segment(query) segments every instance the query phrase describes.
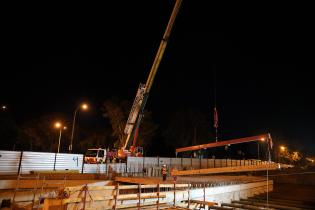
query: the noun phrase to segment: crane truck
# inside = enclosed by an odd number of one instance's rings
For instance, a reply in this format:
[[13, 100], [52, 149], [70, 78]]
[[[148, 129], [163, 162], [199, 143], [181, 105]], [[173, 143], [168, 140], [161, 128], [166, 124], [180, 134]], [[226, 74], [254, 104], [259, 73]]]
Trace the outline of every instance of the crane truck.
[[[148, 77], [145, 85], [140, 83], [127, 121], [125, 126], [124, 133], [126, 138], [122, 147], [118, 149], [117, 154], [117, 159], [126, 159], [127, 156], [143, 156], [143, 149], [136, 146], [139, 129], [140, 124], [143, 117], [145, 107], [149, 94], [151, 88], [156, 74], [163, 55], [169, 39], [170, 34], [172, 29], [181, 4], [182, 0], [176, 0], [173, 10], [166, 28], [165, 32], [161, 41], [156, 55]], [[132, 143], [130, 142], [133, 138]]]

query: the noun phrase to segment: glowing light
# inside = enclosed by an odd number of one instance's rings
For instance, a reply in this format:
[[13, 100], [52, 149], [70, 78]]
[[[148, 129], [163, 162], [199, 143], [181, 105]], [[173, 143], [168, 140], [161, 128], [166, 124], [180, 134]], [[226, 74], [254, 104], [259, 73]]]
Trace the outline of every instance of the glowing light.
[[286, 147], [284, 146], [280, 146], [280, 150], [283, 151], [287, 150], [286, 149]]
[[59, 122], [57, 122], [54, 124], [55, 128], [59, 128], [63, 125]]
[[87, 110], [89, 108], [87, 104], [85, 103], [81, 105], [81, 107], [83, 110]]
[[264, 141], [265, 141], [265, 138], [262, 138], [259, 140]]

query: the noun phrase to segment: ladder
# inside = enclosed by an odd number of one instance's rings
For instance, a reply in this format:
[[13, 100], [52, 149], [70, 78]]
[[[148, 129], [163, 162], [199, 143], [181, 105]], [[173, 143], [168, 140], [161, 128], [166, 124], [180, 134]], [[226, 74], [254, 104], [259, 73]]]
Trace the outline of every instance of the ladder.
[[[11, 209], [13, 209], [14, 204], [20, 202], [31, 202], [31, 208], [32, 210], [35, 202], [36, 196], [36, 194], [38, 189], [39, 179], [39, 174], [37, 174], [33, 176], [24, 176], [20, 174], [18, 174], [17, 179], [17, 181], [13, 196], [12, 200]], [[33, 192], [33, 195], [32, 200], [23, 200], [17, 201], [15, 200], [19, 191], [29, 191]], [[32, 180], [36, 181], [36, 184], [33, 185], [33, 188], [28, 189], [21, 187], [21, 181], [24, 180]]]

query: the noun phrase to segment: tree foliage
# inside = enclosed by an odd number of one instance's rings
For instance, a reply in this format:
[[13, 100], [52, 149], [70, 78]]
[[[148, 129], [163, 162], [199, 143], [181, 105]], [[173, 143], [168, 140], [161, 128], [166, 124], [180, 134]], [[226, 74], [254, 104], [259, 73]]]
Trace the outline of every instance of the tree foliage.
[[17, 145], [17, 149], [27, 150], [34, 151], [55, 152], [57, 151], [59, 136], [59, 129], [54, 128], [54, 124], [57, 120], [64, 119], [63, 124], [68, 127], [66, 130], [62, 130], [61, 140], [60, 147], [60, 151], [64, 151], [68, 149], [70, 138], [69, 139], [71, 130], [69, 129], [70, 125], [70, 121], [63, 116], [59, 114], [52, 115], [45, 115], [26, 122], [22, 125], [19, 131]]
[[165, 129], [162, 136], [166, 139], [168, 145], [173, 148], [205, 143], [210, 141], [208, 140], [213, 137], [212, 132], [211, 123], [207, 116], [198, 111], [194, 110], [178, 110], [171, 115], [169, 119]]
[[[105, 101], [102, 106], [103, 116], [108, 119], [111, 125], [112, 129], [112, 136], [116, 139], [114, 142], [114, 147], [118, 148], [124, 145], [126, 139], [126, 135], [124, 133], [125, 126], [128, 118], [131, 107], [131, 103], [125, 100], [113, 99], [113, 98]], [[140, 125], [139, 132], [138, 140], [136, 145], [146, 147], [149, 145], [158, 127], [156, 123], [153, 122], [151, 112], [145, 110], [144, 116]]]

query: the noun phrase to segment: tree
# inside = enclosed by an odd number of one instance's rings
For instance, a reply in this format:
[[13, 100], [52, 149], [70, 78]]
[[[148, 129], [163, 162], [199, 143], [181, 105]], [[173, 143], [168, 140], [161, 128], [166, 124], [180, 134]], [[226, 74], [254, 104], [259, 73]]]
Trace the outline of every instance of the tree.
[[112, 128], [112, 136], [116, 138], [117, 139], [114, 144], [115, 147], [121, 147], [124, 143], [125, 136], [124, 134], [124, 130], [127, 119], [126, 117], [126, 113], [124, 113], [124, 104], [127, 102], [122, 102], [117, 99], [108, 99], [110, 100], [106, 100], [103, 104], [103, 106], [101, 109], [103, 112], [103, 116], [109, 120]]
[[[111, 125], [112, 129], [112, 136], [116, 139], [113, 145], [117, 148], [121, 147], [125, 144], [126, 136], [124, 133], [125, 126], [131, 109], [131, 103], [125, 100], [120, 100], [116, 98], [114, 100], [113, 98], [105, 101], [101, 109], [103, 112], [103, 116], [108, 119]], [[156, 123], [153, 122], [151, 112], [145, 110], [144, 116], [140, 125], [137, 145], [145, 147], [148, 147], [158, 127]]]
[[[60, 114], [53, 114], [51, 115], [45, 115], [35, 119], [28, 121], [22, 125], [18, 136], [17, 147], [23, 150], [53, 152], [57, 151], [59, 132], [54, 126], [54, 122], [62, 119], [64, 125], [69, 127], [71, 121], [64, 116]], [[64, 151], [67, 150], [69, 143], [69, 139], [70, 133], [68, 129], [62, 132], [60, 151]]]
[[183, 109], [177, 111], [172, 114], [169, 119], [165, 129], [162, 135], [166, 140], [168, 146], [173, 148], [186, 146], [205, 143], [209, 141], [213, 136], [211, 132], [211, 127], [212, 123], [209, 120], [204, 114], [199, 111], [193, 110], [187, 110]]
[[95, 128], [97, 129], [91, 129], [88, 131], [82, 133], [82, 138], [77, 145], [80, 146], [75, 150], [83, 153], [84, 153], [88, 150], [86, 149], [95, 148], [107, 148], [111, 146], [112, 142], [111, 138], [110, 137], [110, 131], [107, 129], [103, 130], [105, 129]]

